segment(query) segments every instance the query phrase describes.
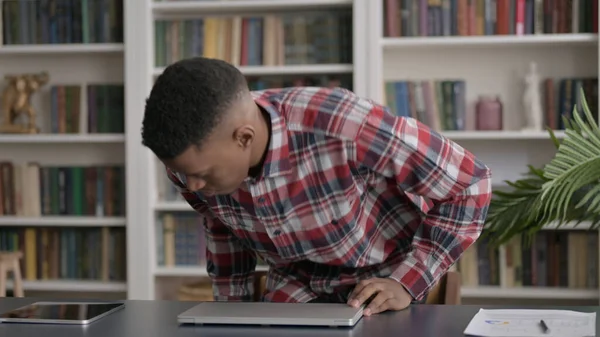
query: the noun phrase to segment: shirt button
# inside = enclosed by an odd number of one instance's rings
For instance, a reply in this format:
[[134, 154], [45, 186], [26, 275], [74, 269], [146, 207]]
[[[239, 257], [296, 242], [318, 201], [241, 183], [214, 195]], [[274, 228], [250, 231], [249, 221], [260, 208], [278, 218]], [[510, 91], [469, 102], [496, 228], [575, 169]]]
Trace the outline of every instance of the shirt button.
[[281, 233], [281, 231], [279, 230], [275, 230], [274, 233], [276, 235], [280, 235]]
[[265, 198], [263, 197], [261, 197], [257, 200], [261, 203], [264, 203], [265, 202]]

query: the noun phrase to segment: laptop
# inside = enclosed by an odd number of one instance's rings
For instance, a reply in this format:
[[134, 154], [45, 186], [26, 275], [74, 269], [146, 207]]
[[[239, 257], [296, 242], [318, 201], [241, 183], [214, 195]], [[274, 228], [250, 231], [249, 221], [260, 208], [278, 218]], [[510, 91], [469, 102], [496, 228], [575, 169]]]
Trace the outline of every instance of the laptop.
[[362, 318], [364, 306], [357, 308], [350, 307], [346, 304], [316, 303], [286, 303], [264, 302], [202, 302], [177, 316], [179, 324], [225, 324], [230, 325], [234, 324], [247, 325], [285, 325], [308, 326], [353, 327]]

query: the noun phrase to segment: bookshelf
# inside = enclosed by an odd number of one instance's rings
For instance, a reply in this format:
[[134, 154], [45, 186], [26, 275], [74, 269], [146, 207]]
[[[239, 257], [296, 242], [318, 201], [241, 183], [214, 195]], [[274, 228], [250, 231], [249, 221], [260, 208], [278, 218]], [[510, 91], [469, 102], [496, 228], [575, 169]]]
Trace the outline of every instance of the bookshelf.
[[[591, 2], [586, 15], [579, 9], [557, 11], [554, 17], [546, 15], [534, 16], [535, 11], [541, 12], [547, 4], [545, 0], [531, 1], [532, 8], [525, 6], [530, 1], [523, 1], [523, 31], [519, 31], [513, 14], [519, 12], [519, 1], [488, 1], [472, 2], [474, 15], [469, 18], [467, 2], [439, 1], [429, 5], [424, 1], [422, 8], [402, 8], [403, 1], [391, 0], [378, 0], [371, 3], [366, 12], [368, 41], [367, 58], [373, 71], [369, 73], [368, 96], [380, 102], [390, 103], [390, 92], [386, 92], [386, 83], [410, 82], [423, 84], [427, 81], [464, 81], [464, 110], [464, 129], [440, 128], [441, 132], [477, 155], [492, 169], [494, 189], [505, 187], [504, 181], [519, 179], [529, 163], [538, 167], [550, 161], [555, 150], [546, 131], [522, 131], [523, 120], [522, 101], [524, 79], [530, 62], [536, 62], [541, 79], [554, 79], [554, 102], [559, 102], [561, 79], [592, 78], [596, 80], [589, 91], [588, 101], [598, 101], [598, 60], [597, 9], [597, 2]], [[458, 266], [463, 278], [463, 303], [513, 303], [517, 301], [563, 303], [590, 303], [596, 306], [600, 300], [598, 261], [598, 233], [586, 231], [586, 225], [556, 231], [554, 226], [549, 226], [540, 234], [549, 236], [548, 244], [553, 243], [552, 248], [538, 243], [536, 249], [555, 249], [551, 251], [542, 250], [532, 254], [532, 260], [539, 263], [538, 258], [565, 248], [553, 242], [568, 241], [568, 252], [560, 251], [569, 261], [540, 263], [536, 272], [523, 264], [530, 252], [520, 248], [520, 241], [500, 248], [493, 259], [486, 255], [489, 251], [474, 247]], [[502, 128], [498, 130], [476, 130], [475, 102], [480, 95], [499, 96], [503, 104]], [[565, 137], [553, 116], [545, 115], [545, 124], [554, 123], [558, 138]], [[587, 261], [597, 267], [585, 270], [571, 262], [571, 259]], [[571, 237], [580, 237], [587, 233], [592, 244], [589, 249]], [[567, 269], [568, 275], [550, 276], [541, 273], [554, 273], [558, 267]], [[585, 273], [589, 278], [583, 281], [572, 273]], [[490, 283], [490, 265], [496, 268]], [[548, 105], [543, 101], [544, 114], [549, 113]], [[542, 86], [542, 100], [548, 92]], [[487, 12], [491, 3], [496, 7]], [[583, 246], [581, 251], [574, 246]]]
[[[97, 116], [113, 115], [117, 121], [123, 119], [124, 84], [124, 61], [123, 24], [120, 0], [91, 0], [58, 5], [57, 10], [64, 10], [71, 14], [56, 19], [46, 7], [49, 2], [0, 0], [0, 75], [2, 90], [6, 84], [4, 75], [47, 72], [50, 80], [32, 96], [31, 105], [36, 111], [39, 134], [0, 134], [0, 160], [2, 164], [0, 226], [0, 250], [22, 249], [25, 255], [22, 264], [26, 297], [61, 293], [65, 296], [127, 297], [125, 233], [127, 229], [127, 219], [124, 204], [125, 190], [115, 190], [116, 185], [125, 187], [125, 181], [115, 181], [119, 169], [125, 166], [126, 135], [122, 127], [98, 129]], [[94, 89], [106, 84], [116, 85], [116, 96], [104, 100], [112, 106], [94, 100]], [[97, 6], [106, 6], [109, 11], [102, 23], [98, 14], [105, 13]], [[95, 263], [96, 268], [86, 268], [86, 263]], [[84, 179], [85, 172], [95, 175]], [[73, 89], [61, 92], [65, 85]], [[100, 28], [104, 33], [93, 31]], [[112, 204], [111, 199], [120, 201]]]
[[[293, 82], [300, 78], [319, 85], [340, 79], [349, 82], [357, 94], [385, 103], [385, 81], [463, 79], [466, 85], [467, 129], [441, 131], [482, 158], [494, 170], [494, 186], [501, 186], [504, 179], [515, 180], [528, 164], [541, 165], [550, 159], [554, 150], [545, 131], [525, 132], [519, 130], [521, 79], [530, 60], [537, 62], [542, 76], [556, 79], [598, 76], [598, 38], [596, 33], [586, 32], [553, 34], [389, 37], [384, 34], [384, 2], [368, 0], [287, 0], [169, 1], [123, 0], [124, 43], [107, 39], [92, 42], [82, 43], [83, 39], [46, 41], [33, 39], [32, 43], [6, 44], [6, 39], [0, 40], [0, 78], [9, 73], [49, 71], [50, 81], [34, 98], [33, 103], [39, 109], [41, 134], [22, 135], [0, 134], [0, 159], [15, 162], [37, 162], [44, 166], [90, 166], [123, 165], [126, 190], [124, 215], [0, 215], [0, 229], [94, 229], [125, 230], [126, 281], [99, 281], [64, 278], [60, 279], [25, 280], [25, 290], [31, 292], [68, 293], [79, 297], [93, 292], [128, 299], [159, 299], [164, 289], [176, 289], [181, 282], [207, 276], [203, 265], [180, 265], [160, 263], [158, 227], [165, 215], [193, 216], [189, 206], [173, 194], [154, 156], [141, 145], [140, 129], [145, 101], [154, 80], [169, 62], [188, 55], [180, 51], [167, 53], [167, 35], [176, 36], [172, 27], [211, 17], [216, 26], [228, 27], [222, 19], [240, 17], [280, 17], [296, 13], [299, 26], [313, 13], [352, 11], [348, 18], [353, 24], [348, 59], [325, 62], [281, 62], [281, 58], [272, 58], [268, 64], [238, 60], [238, 66], [254, 86], [261, 87]], [[79, 88], [81, 95], [80, 112], [90, 110], [85, 103], [89, 85], [122, 83], [124, 87], [122, 132], [90, 133], [86, 120], [81, 120], [79, 133], [55, 133], [50, 122], [53, 85], [71, 85]], [[483, 285], [465, 286], [462, 291], [465, 302], [504, 300], [597, 302], [600, 298], [598, 287], [509, 287], [504, 284], [497, 286]], [[504, 129], [495, 131], [477, 131], [472, 126], [473, 102], [481, 94], [501, 95], [505, 112]], [[81, 0], [93, 9], [108, 0]], [[35, 9], [36, 1], [18, 1], [18, 5]], [[231, 59], [231, 51], [218, 51], [216, 56]], [[0, 0], [0, 11], [4, 11], [7, 0]], [[155, 22], [169, 22], [158, 29]], [[40, 28], [46, 21], [40, 20], [34, 27]], [[90, 11], [80, 11], [91, 19]], [[186, 41], [198, 44], [195, 39], [181, 39]], [[507, 268], [500, 268], [500, 274], [505, 275]], [[500, 255], [506, 257], [506, 250], [502, 248]], [[565, 137], [559, 129], [557, 137]]]
[[[178, 59], [195, 55], [213, 56], [227, 60], [239, 67], [254, 87], [262, 87], [301, 82], [325, 85], [330, 81], [348, 83], [355, 92], [365, 95], [367, 91], [366, 75], [368, 71], [364, 52], [366, 33], [354, 27], [364, 27], [364, 12], [368, 2], [364, 0], [336, 0], [200, 1], [161, 1], [127, 0], [126, 13], [130, 11], [137, 15], [126, 15], [128, 21], [126, 63], [126, 76], [135, 80], [126, 84], [128, 92], [127, 111], [127, 149], [128, 169], [137, 173], [128, 184], [136, 187], [137, 198], [128, 200], [128, 205], [136, 210], [128, 216], [128, 229], [138, 233], [135, 240], [128, 241], [130, 251], [142, 255], [130, 270], [129, 281], [132, 286], [128, 294], [130, 298], [147, 299], [164, 298], [159, 294], [167, 289], [177, 289], [180, 280], [191, 280], [207, 276], [205, 267], [196, 260], [176, 263], [159, 252], [162, 232], [159, 226], [164, 224], [165, 216], [181, 216], [197, 225], [199, 218], [179, 197], [166, 198], [168, 182], [152, 153], [140, 145], [139, 126], [143, 117], [144, 103], [154, 80], [168, 64]], [[293, 59], [285, 53], [284, 43], [290, 50], [294, 45], [306, 48], [311, 47], [310, 34], [316, 34], [313, 30], [305, 28], [310, 20], [328, 21], [324, 24], [336, 25], [347, 38], [339, 37], [333, 40], [346, 43], [346, 47], [330, 48], [331, 57], [312, 58], [306, 53]], [[249, 18], [261, 18], [264, 39], [263, 52], [259, 57], [248, 49], [247, 56], [237, 56], [248, 42], [240, 37], [240, 24], [258, 24]], [[266, 35], [269, 26], [288, 33], [293, 32], [293, 23], [297, 28], [297, 40], [281, 35], [275, 37]], [[213, 45], [205, 39], [208, 28], [212, 30], [219, 41], [235, 41], [231, 43]], [[197, 33], [178, 40], [179, 33], [189, 29]], [[332, 14], [339, 14], [348, 23], [344, 26]], [[182, 44], [174, 45], [176, 39]], [[206, 40], [197, 40], [200, 35]], [[187, 234], [196, 235], [195, 231]]]

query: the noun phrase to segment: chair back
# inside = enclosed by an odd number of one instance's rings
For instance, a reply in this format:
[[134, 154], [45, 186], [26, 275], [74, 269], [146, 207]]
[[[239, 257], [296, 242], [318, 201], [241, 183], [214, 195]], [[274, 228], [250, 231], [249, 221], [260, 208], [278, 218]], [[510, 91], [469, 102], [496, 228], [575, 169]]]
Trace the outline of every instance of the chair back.
[[267, 271], [266, 271], [260, 270], [262, 271], [256, 271], [254, 275], [254, 301], [257, 302], [261, 301], [261, 296], [265, 293], [266, 289], [266, 285]]
[[460, 289], [461, 285], [459, 272], [454, 271], [450, 271], [443, 275], [440, 279], [438, 283], [432, 288], [427, 297], [426, 304], [434, 304], [457, 305], [461, 304], [461, 296]]

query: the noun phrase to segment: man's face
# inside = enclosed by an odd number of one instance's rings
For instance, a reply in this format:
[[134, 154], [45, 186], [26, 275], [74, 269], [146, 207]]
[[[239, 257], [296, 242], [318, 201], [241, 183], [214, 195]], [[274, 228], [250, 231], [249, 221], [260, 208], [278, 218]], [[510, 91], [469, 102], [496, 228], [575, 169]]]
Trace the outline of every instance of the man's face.
[[218, 126], [213, 133], [201, 146], [191, 145], [180, 155], [173, 159], [163, 161], [163, 163], [173, 171], [185, 177], [187, 181], [187, 187], [192, 191], [201, 193], [207, 197], [215, 195], [224, 195], [232, 193], [238, 189], [248, 175], [251, 159], [251, 145], [254, 138], [253, 132], [245, 125], [236, 125], [234, 121], [230, 121]]

